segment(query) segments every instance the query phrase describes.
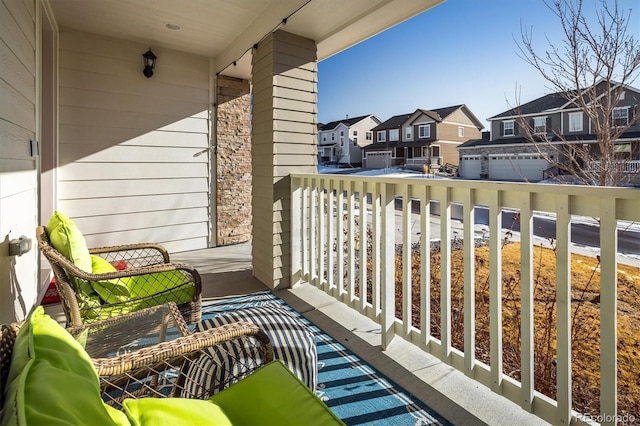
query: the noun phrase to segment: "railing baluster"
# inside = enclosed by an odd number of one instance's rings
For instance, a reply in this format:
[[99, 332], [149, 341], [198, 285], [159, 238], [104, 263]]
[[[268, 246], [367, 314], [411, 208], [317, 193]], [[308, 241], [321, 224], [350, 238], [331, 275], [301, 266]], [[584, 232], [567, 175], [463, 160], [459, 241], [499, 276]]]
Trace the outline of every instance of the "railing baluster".
[[381, 283], [381, 212], [381, 183], [375, 183], [372, 193], [372, 304], [374, 308], [374, 314], [377, 318], [381, 311], [381, 293], [380, 289]]
[[291, 286], [293, 287], [297, 285], [301, 282], [302, 258], [301, 231], [301, 212], [301, 195], [303, 190], [299, 184], [299, 179], [291, 178], [291, 228], [290, 236], [291, 252]]
[[336, 197], [334, 192], [335, 188], [335, 180], [331, 178], [328, 190], [327, 205], [327, 214], [328, 216], [326, 233], [327, 235], [327, 258], [326, 262], [327, 274], [327, 289], [329, 293], [335, 288], [334, 276], [335, 258], [334, 246], [335, 242], [335, 230], [336, 220], [335, 222], [336, 209], [335, 205], [336, 201]]
[[403, 270], [403, 278], [402, 282], [403, 294], [402, 308], [403, 316], [403, 330], [406, 335], [410, 333], [412, 326], [412, 304], [411, 259], [412, 255], [411, 238], [411, 209], [412, 205], [411, 196], [411, 187], [403, 184], [401, 193], [402, 197], [402, 248]]
[[347, 199], [348, 207], [347, 219], [348, 217], [347, 230], [348, 234], [347, 241], [347, 295], [348, 299], [347, 302], [350, 303], [355, 299], [355, 222], [355, 195], [354, 182], [350, 182]]
[[600, 360], [601, 382], [600, 397], [601, 401], [600, 409], [603, 420], [602, 424], [612, 425], [616, 424], [617, 412], [617, 374], [618, 370], [617, 355], [617, 316], [618, 312], [617, 303], [617, 239], [616, 200], [611, 198], [603, 198], [601, 202], [600, 242], [601, 255], [600, 276], [600, 305], [601, 313], [600, 318], [601, 324], [600, 337]]
[[441, 335], [442, 357], [446, 362], [450, 362], [451, 346], [452, 348], [451, 325], [452, 310], [451, 303], [451, 216], [450, 193], [450, 188], [445, 188], [440, 203], [440, 249], [441, 271], [441, 302]]
[[395, 308], [395, 252], [394, 248], [395, 242], [395, 186], [391, 184], [385, 184], [382, 189], [382, 249], [381, 292], [381, 345], [383, 349], [387, 349], [391, 342], [394, 336]]
[[302, 276], [308, 281], [310, 281], [310, 275], [309, 264], [310, 260], [309, 233], [310, 220], [309, 215], [309, 207], [310, 192], [309, 177], [302, 178], [303, 183], [302, 196], [301, 228], [302, 248]]
[[359, 282], [360, 304], [361, 312], [364, 312], [367, 305], [367, 258], [368, 260], [367, 249], [368, 244], [367, 237], [367, 218], [368, 214], [367, 209], [367, 190], [368, 186], [366, 182], [362, 181], [358, 185], [358, 190], [360, 194], [360, 202], [359, 209], [360, 213], [359, 234]]
[[490, 284], [490, 355], [491, 377], [491, 389], [498, 393], [502, 392], [503, 357], [502, 342], [502, 279], [501, 238], [502, 216], [501, 194], [497, 189], [492, 193], [489, 211], [490, 245]]
[[475, 326], [475, 220], [474, 193], [472, 189], [468, 189], [465, 194], [463, 209], [464, 274], [464, 338], [465, 374], [471, 377], [474, 377], [475, 357], [476, 342], [475, 335], [476, 333]]
[[309, 218], [310, 220], [309, 239], [310, 261], [310, 271], [311, 283], [319, 287], [318, 273], [317, 275], [317, 236], [318, 230], [316, 225], [317, 221], [317, 200], [318, 192], [316, 184], [317, 178], [312, 178], [310, 183], [311, 187], [310, 194], [310, 214]]
[[520, 214], [521, 268], [521, 332], [522, 336], [521, 351], [521, 375], [522, 389], [521, 406], [526, 410], [531, 412], [533, 408], [534, 388], [534, 313], [533, 258], [533, 212], [531, 206], [531, 193], [525, 191], [521, 196]]
[[557, 357], [557, 364], [556, 383], [558, 407], [557, 420], [559, 424], [569, 424], [571, 419], [572, 400], [571, 395], [571, 278], [571, 249], [570, 245], [571, 237], [571, 221], [569, 195], [557, 195], [556, 236], [556, 301], [557, 345], [556, 351]]
[[337, 288], [337, 294], [340, 298], [344, 292], [344, 203], [345, 199], [344, 194], [344, 181], [340, 180], [338, 185], [337, 202], [337, 213], [336, 217], [337, 221], [336, 256], [336, 275], [335, 280]]
[[322, 289], [327, 287], [327, 281], [325, 278], [325, 256], [328, 251], [325, 239], [326, 216], [327, 198], [327, 194], [325, 193], [326, 185], [325, 179], [321, 178], [319, 181], [318, 196], [319, 207], [318, 218], [318, 227], [317, 231], [318, 237], [318, 263], [319, 285]]
[[430, 278], [431, 276], [431, 230], [430, 221], [431, 215], [430, 192], [430, 188], [425, 186], [421, 194], [420, 205], [421, 241], [421, 327], [422, 343], [426, 345], [431, 341], [431, 304], [430, 300], [431, 286]]

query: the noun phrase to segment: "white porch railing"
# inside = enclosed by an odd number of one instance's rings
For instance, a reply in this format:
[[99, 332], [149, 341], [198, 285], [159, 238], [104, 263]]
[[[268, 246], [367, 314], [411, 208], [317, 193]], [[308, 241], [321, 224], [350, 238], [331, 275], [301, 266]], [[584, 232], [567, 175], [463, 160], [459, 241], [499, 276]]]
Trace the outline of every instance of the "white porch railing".
[[[640, 190], [628, 188], [611, 188], [403, 178], [291, 174], [291, 221], [292, 283], [308, 282], [381, 324], [383, 350], [397, 336], [413, 343], [549, 422], [557, 424], [584, 424], [586, 417], [572, 410], [571, 271], [571, 222], [574, 215], [600, 219], [600, 279], [603, 284], [600, 293], [600, 347], [594, 351], [600, 354], [600, 419], [603, 424], [614, 424], [618, 414], [617, 347], [617, 237], [618, 221], [640, 222]], [[555, 215], [556, 295], [555, 400], [534, 390], [534, 245], [533, 212]], [[508, 210], [519, 212], [521, 252], [520, 381], [508, 376], [503, 370], [503, 289], [501, 271], [503, 231], [502, 216]], [[476, 358], [475, 269], [475, 246], [465, 242], [474, 241], [476, 212], [488, 213], [490, 345], [489, 365]], [[464, 262], [463, 349], [452, 346], [452, 320], [461, 313], [452, 310], [451, 287], [452, 225], [462, 227]], [[430, 249], [432, 237], [440, 240], [439, 332], [434, 336], [431, 315]], [[401, 314], [396, 314], [396, 255], [402, 255]], [[418, 243], [421, 269], [418, 278], [411, 271], [412, 242]], [[439, 206], [440, 225], [436, 235], [432, 235], [430, 223], [433, 206]], [[412, 241], [412, 214], [419, 219], [418, 241]], [[419, 281], [419, 307], [412, 299], [412, 287]], [[462, 225], [451, 219], [454, 208], [461, 211]]]
[[[636, 173], [640, 173], [640, 160], [622, 160], [620, 161], [616, 161], [613, 165], [615, 170], [621, 173], [629, 174]], [[587, 163], [586, 170], [588, 172], [597, 172], [600, 168], [600, 163], [597, 161], [594, 161]]]
[[413, 158], [408, 158], [406, 161], [406, 165], [422, 165], [427, 164], [428, 160], [428, 158], [424, 157], [415, 157]]

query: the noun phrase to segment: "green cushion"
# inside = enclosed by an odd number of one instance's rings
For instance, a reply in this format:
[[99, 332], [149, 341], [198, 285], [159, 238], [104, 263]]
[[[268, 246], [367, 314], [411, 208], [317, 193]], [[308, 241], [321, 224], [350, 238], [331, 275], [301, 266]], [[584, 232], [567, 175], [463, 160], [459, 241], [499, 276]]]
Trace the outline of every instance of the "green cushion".
[[[129, 277], [124, 277], [122, 278], [93, 282], [91, 284], [93, 288], [103, 300], [111, 304], [127, 301], [132, 297], [128, 289]], [[110, 262], [99, 256], [95, 255], [91, 255], [92, 265], [92, 274], [102, 274], [116, 272], [118, 271]]]
[[204, 400], [177, 398], [144, 398], [140, 399], [125, 399], [123, 402], [123, 408], [131, 424], [136, 426], [153, 425], [191, 426], [194, 425], [230, 425], [232, 424], [224, 413], [222, 409], [212, 402]]
[[209, 399], [220, 406], [233, 424], [254, 425], [315, 425], [344, 424], [326, 405], [279, 360], [275, 360], [233, 385]]
[[9, 373], [6, 399], [2, 415], [1, 425], [72, 424], [77, 425], [84, 424], [101, 425], [128, 424], [127, 417], [102, 403], [98, 377], [89, 357], [78, 342], [62, 327], [49, 316], [44, 314], [44, 309], [39, 305], [22, 327], [15, 342], [11, 366]]
[[173, 290], [173, 297], [182, 301], [177, 303], [184, 303], [192, 300], [195, 293], [195, 289], [193, 283], [189, 282], [189, 278], [181, 272], [177, 270], [161, 272], [146, 275], [132, 276], [128, 284], [130, 294], [134, 298], [142, 298], [171, 290]]
[[78, 267], [86, 272], [92, 272], [92, 266], [90, 254], [84, 237], [73, 221], [60, 212], [55, 211], [46, 228], [51, 244], [54, 248]]

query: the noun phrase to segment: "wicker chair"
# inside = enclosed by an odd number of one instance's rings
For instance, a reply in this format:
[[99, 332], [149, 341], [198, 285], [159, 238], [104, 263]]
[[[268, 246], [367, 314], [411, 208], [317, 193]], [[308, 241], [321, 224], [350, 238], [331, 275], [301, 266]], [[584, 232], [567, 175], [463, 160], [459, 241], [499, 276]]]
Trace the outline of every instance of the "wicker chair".
[[[180, 263], [172, 263], [166, 250], [160, 245], [148, 243], [133, 244], [89, 249], [90, 254], [99, 256], [118, 268], [116, 272], [95, 274], [86, 272], [78, 267], [54, 248], [51, 244], [45, 226], [39, 226], [36, 231], [36, 235], [40, 251], [48, 260], [55, 276], [55, 282], [62, 304], [68, 326], [78, 326], [149, 307], [162, 304], [180, 299], [178, 306], [187, 324], [199, 321], [201, 317], [201, 278], [196, 269], [189, 265]], [[144, 286], [145, 290], [137, 292], [133, 295], [114, 294], [113, 297], [105, 297], [103, 292], [100, 296], [92, 290], [100, 284], [102, 288], [123, 286], [125, 281], [130, 288], [132, 282]], [[148, 291], [155, 286], [159, 291]]]
[[[206, 399], [212, 392], [195, 382], [191, 378], [214, 374], [216, 368], [225, 368], [224, 364], [211, 368], [211, 357], [210, 349], [218, 346], [223, 342], [236, 348], [238, 351], [225, 351], [225, 355], [233, 359], [224, 361], [235, 364], [234, 374], [223, 374], [216, 377], [224, 377], [225, 382], [217, 382], [213, 385], [219, 390], [223, 390], [273, 360], [273, 351], [269, 338], [259, 327], [248, 323], [240, 322], [191, 334], [109, 358], [91, 358], [100, 379], [100, 388], [103, 402], [121, 410], [121, 403], [126, 398], [161, 397], [178, 397], [194, 399]], [[11, 365], [13, 347], [20, 329], [20, 324], [15, 323], [8, 326], [3, 324], [1, 328], [2, 334], [0, 342], [0, 409], [3, 405], [7, 379]], [[113, 318], [90, 325], [108, 327], [119, 318]], [[195, 371], [200, 365], [209, 365], [208, 371]], [[257, 356], [246, 357], [246, 350]]]

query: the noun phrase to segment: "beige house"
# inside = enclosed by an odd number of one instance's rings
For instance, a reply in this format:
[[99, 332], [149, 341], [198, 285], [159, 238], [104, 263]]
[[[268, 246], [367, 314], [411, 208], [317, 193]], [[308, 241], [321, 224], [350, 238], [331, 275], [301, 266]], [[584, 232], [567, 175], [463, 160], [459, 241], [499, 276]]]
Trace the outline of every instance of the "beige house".
[[402, 165], [411, 168], [422, 170], [423, 166], [438, 168], [445, 164], [458, 165], [458, 159], [457, 146], [469, 140], [479, 138], [484, 127], [467, 106], [463, 104], [433, 110], [419, 109], [410, 114], [405, 114], [394, 116], [377, 126], [373, 130], [374, 143], [365, 148], [365, 159], [364, 164], [366, 168], [382, 168]]

